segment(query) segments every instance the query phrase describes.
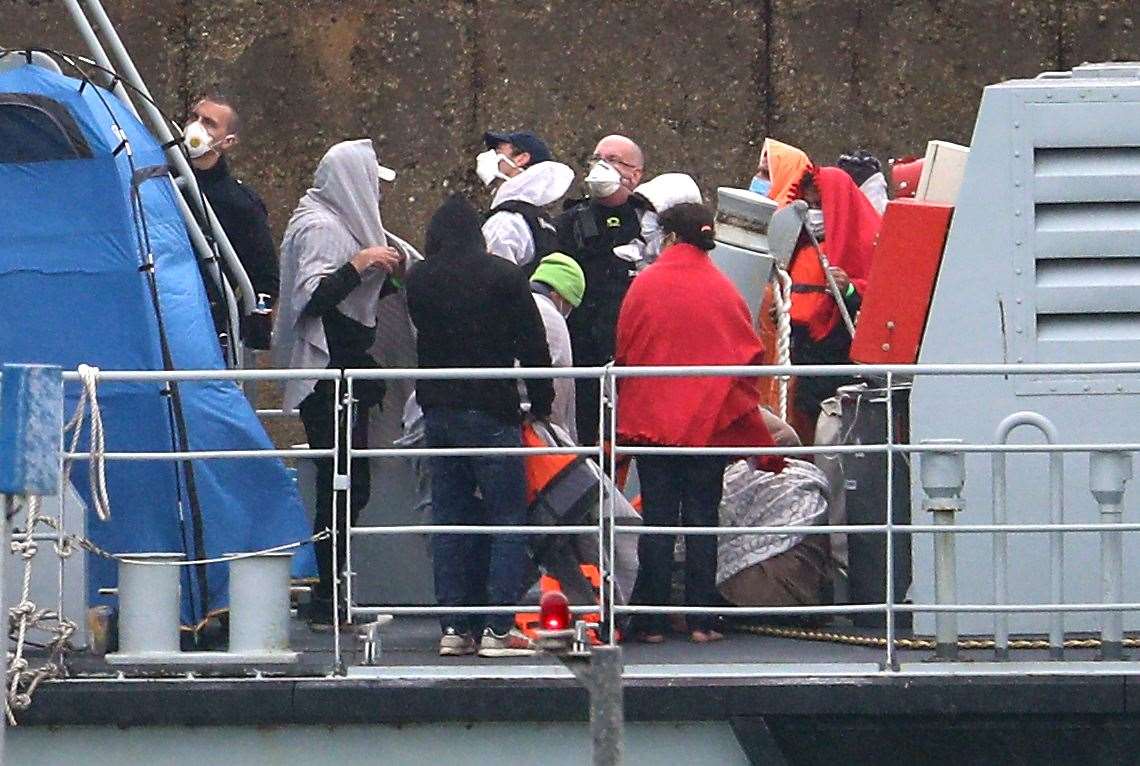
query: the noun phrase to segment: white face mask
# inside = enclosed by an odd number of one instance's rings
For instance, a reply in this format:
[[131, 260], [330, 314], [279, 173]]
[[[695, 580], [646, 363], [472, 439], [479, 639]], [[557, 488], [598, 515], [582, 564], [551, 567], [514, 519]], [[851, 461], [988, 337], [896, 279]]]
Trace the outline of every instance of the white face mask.
[[807, 218], [806, 225], [810, 233], [814, 236], [817, 241], [823, 241], [825, 237], [823, 211], [818, 209], [810, 209], [807, 214]]
[[191, 159], [198, 159], [214, 149], [215, 144], [225, 140], [228, 135], [216, 140], [212, 138], [203, 124], [199, 120], [195, 120], [185, 128], [184, 133], [183, 143]]
[[506, 180], [510, 178], [500, 170], [500, 162], [505, 162], [513, 168], [519, 167], [510, 158], [498, 152], [494, 149], [489, 149], [476, 155], [476, 173], [485, 186], [489, 186], [497, 179]]
[[604, 160], [599, 160], [592, 165], [585, 179], [585, 183], [589, 194], [593, 198], [605, 198], [615, 193], [622, 187], [622, 178], [618, 170]]

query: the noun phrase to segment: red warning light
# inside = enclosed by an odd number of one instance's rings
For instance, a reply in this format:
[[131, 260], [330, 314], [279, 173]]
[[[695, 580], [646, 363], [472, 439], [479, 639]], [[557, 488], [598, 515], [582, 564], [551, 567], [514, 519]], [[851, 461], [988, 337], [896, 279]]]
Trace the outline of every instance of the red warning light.
[[540, 621], [541, 629], [551, 631], [567, 630], [572, 627], [571, 614], [568, 601], [561, 591], [549, 591], [542, 596], [540, 603]]

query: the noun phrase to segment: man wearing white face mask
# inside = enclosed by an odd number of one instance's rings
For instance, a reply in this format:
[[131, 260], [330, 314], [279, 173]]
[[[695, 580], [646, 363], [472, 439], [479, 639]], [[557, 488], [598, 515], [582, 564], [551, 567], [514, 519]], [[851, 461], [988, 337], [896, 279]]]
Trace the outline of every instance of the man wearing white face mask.
[[[214, 94], [203, 98], [194, 105], [184, 132], [184, 144], [200, 188], [208, 200], [250, 279], [254, 289], [263, 299], [266, 308], [271, 308], [279, 293], [279, 266], [274, 240], [269, 227], [266, 206], [257, 193], [231, 174], [225, 155], [238, 141], [240, 122], [234, 106], [223, 96]], [[243, 341], [252, 348], [265, 349], [269, 347], [271, 322], [247, 318], [242, 329]], [[217, 324], [221, 300], [211, 294]]]
[[513, 262], [530, 274], [541, 259], [557, 249], [557, 230], [545, 208], [564, 196], [573, 182], [575, 172], [566, 165], [554, 161], [549, 147], [531, 131], [514, 132], [488, 132], [483, 136], [487, 150], [476, 157], [476, 172], [486, 186], [499, 183], [487, 218], [482, 229], [489, 253]]
[[[634, 242], [642, 250], [641, 214], [645, 203], [630, 196], [641, 181], [644, 171], [644, 156], [637, 144], [625, 136], [611, 135], [600, 140], [590, 159], [589, 170], [585, 180], [589, 198], [576, 203], [556, 219], [559, 236], [559, 249], [576, 260], [582, 268], [586, 279], [586, 290], [581, 306], [574, 311], [568, 322], [572, 341], [575, 364], [579, 366], [600, 366], [612, 359], [618, 312], [637, 267], [637, 258], [632, 259], [627, 246]], [[598, 440], [599, 383], [582, 379], [576, 384], [578, 435], [582, 445], [596, 444]]]

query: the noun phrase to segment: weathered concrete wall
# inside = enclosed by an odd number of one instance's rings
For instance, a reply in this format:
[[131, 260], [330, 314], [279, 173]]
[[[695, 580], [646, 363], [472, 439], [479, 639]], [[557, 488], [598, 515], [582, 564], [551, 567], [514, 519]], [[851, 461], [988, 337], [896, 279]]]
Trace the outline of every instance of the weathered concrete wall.
[[[754, 167], [758, 141], [769, 134], [800, 145], [818, 161], [832, 162], [841, 150], [862, 146], [885, 156], [922, 151], [929, 137], [968, 142], [981, 90], [988, 83], [1095, 60], [1140, 58], [1137, 12], [1133, 0], [638, 0], [418, 0], [414, 3], [371, 0], [106, 0], [109, 11], [162, 105], [180, 116], [195, 92], [218, 87], [239, 102], [246, 125], [234, 158], [235, 168], [264, 195], [279, 234], [323, 150], [338, 139], [367, 135], [376, 139], [383, 159], [402, 173], [384, 208], [388, 225], [418, 241], [431, 209], [448, 190], [460, 189], [485, 202], [470, 168], [484, 128], [533, 127], [548, 138], [558, 156], [579, 167], [600, 135], [623, 131], [643, 143], [650, 173], [681, 169], [693, 173], [705, 188], [746, 182]], [[0, 0], [0, 45], [33, 44], [81, 50], [60, 0]]]

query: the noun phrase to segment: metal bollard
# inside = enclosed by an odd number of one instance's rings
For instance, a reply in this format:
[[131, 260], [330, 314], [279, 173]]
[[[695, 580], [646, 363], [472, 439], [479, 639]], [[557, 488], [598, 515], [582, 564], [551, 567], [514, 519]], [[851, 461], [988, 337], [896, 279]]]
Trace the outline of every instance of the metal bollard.
[[[933, 513], [934, 525], [953, 527], [955, 514], [963, 509], [961, 494], [964, 484], [964, 454], [952, 448], [963, 443], [958, 439], [923, 440], [923, 445], [946, 445], [946, 451], [928, 452], [921, 453], [920, 466], [921, 481], [926, 498], [922, 508]], [[956, 558], [954, 533], [940, 533], [934, 535], [935, 557], [935, 602], [939, 605], [956, 603]], [[935, 614], [936, 626], [936, 660], [958, 660], [958, 631], [956, 614], [948, 612], [939, 612]]]
[[171, 565], [184, 559], [184, 553], [159, 552], [124, 554], [117, 556], [119, 563], [118, 591], [119, 595], [119, 651], [107, 658], [109, 662], [127, 661], [131, 658], [161, 655], [178, 655], [180, 651], [180, 593], [181, 567]]
[[[1094, 452], [1090, 454], [1090, 489], [1100, 508], [1101, 524], [1120, 524], [1122, 520], [1122, 507], [1125, 483], [1133, 476], [1131, 453], [1122, 451], [1110, 452]], [[1120, 603], [1122, 599], [1123, 564], [1122, 559], [1122, 533], [1118, 531], [1101, 531], [1101, 572], [1103, 603]], [[1121, 611], [1107, 611], [1103, 617], [1102, 638], [1100, 658], [1104, 660], [1119, 660], [1124, 658], [1123, 647], [1123, 623]]]
[[262, 657], [279, 656], [289, 662], [297, 657], [289, 649], [290, 570], [292, 551], [282, 551], [235, 559], [230, 562], [229, 596], [230, 600], [229, 653]]

